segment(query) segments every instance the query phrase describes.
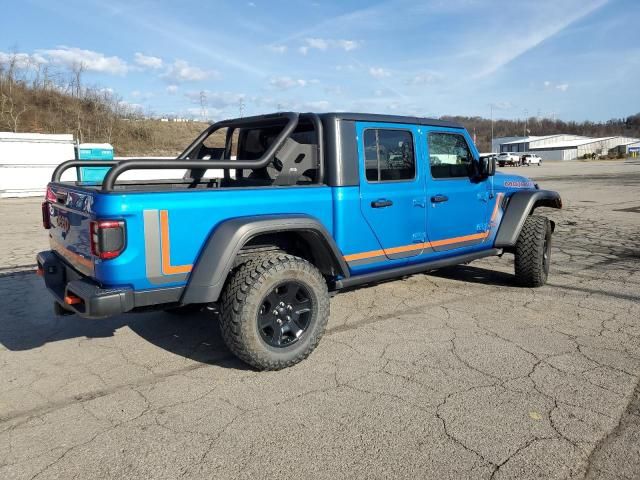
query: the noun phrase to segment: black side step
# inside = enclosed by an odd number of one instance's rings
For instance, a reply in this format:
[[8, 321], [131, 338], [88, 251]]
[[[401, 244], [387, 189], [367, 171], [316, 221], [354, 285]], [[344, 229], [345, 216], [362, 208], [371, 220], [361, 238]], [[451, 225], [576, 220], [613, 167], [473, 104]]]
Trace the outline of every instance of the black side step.
[[494, 249], [485, 250], [447, 258], [430, 261], [418, 264], [405, 266], [354, 276], [335, 281], [334, 288], [338, 290], [365, 284], [378, 282], [391, 279], [415, 274], [450, 266], [467, 263], [481, 258], [500, 255], [501, 249]]

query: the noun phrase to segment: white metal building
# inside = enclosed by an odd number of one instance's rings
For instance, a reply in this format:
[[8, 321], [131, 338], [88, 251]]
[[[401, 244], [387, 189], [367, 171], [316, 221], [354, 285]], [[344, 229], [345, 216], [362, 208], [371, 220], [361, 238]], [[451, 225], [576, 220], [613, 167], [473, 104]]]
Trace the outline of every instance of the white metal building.
[[533, 152], [545, 160], [572, 160], [581, 158], [586, 154], [606, 155], [611, 150], [617, 151], [623, 149], [628, 152], [628, 145], [639, 143], [640, 139], [620, 136], [603, 137], [597, 138], [566, 134], [555, 134], [557, 135], [518, 137], [509, 137], [497, 138], [493, 140], [492, 151], [497, 152]]
[[47, 183], [50, 179], [53, 171], [57, 165], [64, 161], [75, 158], [73, 134], [47, 134], [0, 132], [0, 197], [44, 196]]

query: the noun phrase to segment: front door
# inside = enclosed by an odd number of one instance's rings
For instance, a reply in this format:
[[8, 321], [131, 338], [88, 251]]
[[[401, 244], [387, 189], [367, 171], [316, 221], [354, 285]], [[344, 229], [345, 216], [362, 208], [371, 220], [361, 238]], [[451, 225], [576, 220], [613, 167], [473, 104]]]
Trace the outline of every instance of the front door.
[[415, 126], [394, 124], [360, 123], [357, 126], [360, 172], [360, 204], [363, 215], [377, 238], [385, 256], [390, 259], [398, 259], [419, 255], [423, 250], [426, 239], [425, 196], [424, 176], [418, 160], [421, 149], [418, 149], [420, 133]]
[[426, 136], [431, 178], [427, 180], [426, 195], [429, 207], [427, 231], [431, 247], [435, 251], [443, 251], [457, 249], [468, 249], [484, 242], [488, 236], [488, 212], [489, 192], [487, 179], [479, 180], [473, 176], [474, 158], [469, 139], [459, 131], [429, 129]]

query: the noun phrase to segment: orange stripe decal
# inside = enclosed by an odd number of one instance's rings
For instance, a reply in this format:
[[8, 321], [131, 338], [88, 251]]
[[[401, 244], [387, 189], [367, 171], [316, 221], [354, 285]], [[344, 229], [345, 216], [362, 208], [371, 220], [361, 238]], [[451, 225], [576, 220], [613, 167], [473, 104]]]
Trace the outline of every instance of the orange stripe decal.
[[489, 232], [482, 232], [475, 234], [469, 235], [447, 239], [439, 240], [431, 242], [418, 243], [404, 246], [394, 247], [384, 250], [377, 250], [353, 254], [344, 256], [344, 259], [348, 262], [370, 258], [374, 257], [406, 252], [427, 248], [465, 242], [479, 239], [483, 239], [487, 237]]
[[351, 262], [375, 257], [424, 249], [476, 240], [483, 240], [489, 237], [492, 226], [498, 214], [503, 193], [499, 193], [496, 198], [496, 202], [490, 220], [489, 229], [483, 232], [457, 237], [447, 239], [437, 240], [430, 242], [418, 243], [410, 245], [395, 247], [384, 250], [377, 250], [347, 255], [343, 257], [347, 262]]
[[449, 239], [438, 240], [429, 243], [432, 246], [440, 246], [453, 244], [458, 243], [486, 238], [487, 232], [478, 233]]
[[503, 197], [503, 193], [498, 193], [496, 198], [496, 202], [494, 207], [490, 221], [490, 228], [494, 221], [497, 216], [499, 209], [502, 197]]
[[160, 213], [161, 241], [161, 247], [162, 269], [163, 274], [168, 275], [187, 273], [192, 270], [192, 264], [175, 266], [171, 265], [170, 254], [169, 223], [167, 210], [161, 210]]

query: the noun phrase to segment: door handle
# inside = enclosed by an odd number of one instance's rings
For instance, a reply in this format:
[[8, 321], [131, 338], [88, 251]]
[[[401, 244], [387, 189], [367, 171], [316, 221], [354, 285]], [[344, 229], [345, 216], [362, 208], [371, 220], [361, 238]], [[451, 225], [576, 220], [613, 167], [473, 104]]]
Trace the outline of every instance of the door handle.
[[431, 197], [431, 202], [436, 203], [440, 203], [448, 201], [448, 197], [444, 195], [439, 194]]
[[386, 199], [379, 199], [371, 202], [371, 207], [376, 208], [382, 208], [387, 207], [393, 205], [393, 201]]

